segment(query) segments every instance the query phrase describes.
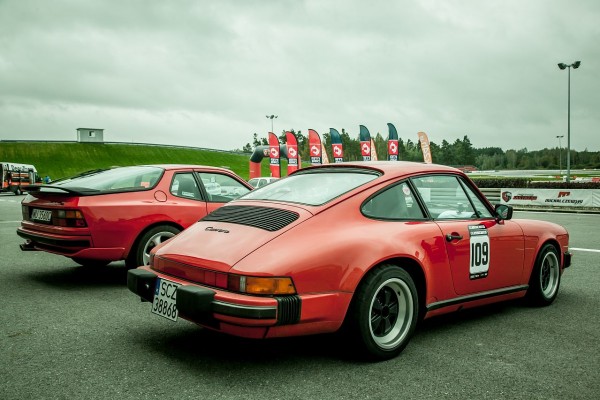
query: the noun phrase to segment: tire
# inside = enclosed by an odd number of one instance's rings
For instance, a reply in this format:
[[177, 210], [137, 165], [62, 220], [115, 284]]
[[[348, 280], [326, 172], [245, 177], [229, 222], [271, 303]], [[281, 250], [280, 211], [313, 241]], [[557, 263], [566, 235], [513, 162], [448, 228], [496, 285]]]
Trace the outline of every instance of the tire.
[[19, 195], [18, 196], [23, 194], [23, 192], [20, 187], [16, 187], [16, 189], [14, 191], [15, 195]]
[[109, 260], [103, 260], [89, 259], [73, 257], [72, 260], [77, 263], [81, 265], [81, 266], [88, 267], [98, 268], [107, 266], [111, 261]]
[[177, 235], [181, 231], [177, 228], [169, 225], [160, 225], [152, 228], [141, 235], [136, 241], [130, 252], [129, 256], [126, 260], [126, 266], [131, 269], [136, 268], [140, 266], [149, 264], [149, 253], [155, 246]]
[[538, 255], [530, 278], [529, 287], [526, 297], [530, 304], [536, 306], [547, 306], [551, 304], [557, 296], [560, 284], [561, 273], [560, 266], [560, 257], [556, 248], [551, 244], [545, 244], [540, 251]]
[[418, 320], [419, 300], [416, 287], [410, 274], [403, 269], [394, 265], [384, 264], [372, 270], [360, 284], [354, 296], [349, 314], [346, 328], [353, 342], [361, 351], [361, 355], [370, 360], [384, 360], [397, 357], [407, 345], [415, 330]]

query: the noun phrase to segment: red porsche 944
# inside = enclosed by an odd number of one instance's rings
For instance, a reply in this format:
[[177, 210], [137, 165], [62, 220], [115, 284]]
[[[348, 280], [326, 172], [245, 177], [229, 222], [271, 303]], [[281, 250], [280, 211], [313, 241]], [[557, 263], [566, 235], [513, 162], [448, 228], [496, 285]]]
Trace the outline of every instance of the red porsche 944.
[[132, 268], [149, 263], [149, 251], [160, 243], [170, 238], [227, 202], [254, 189], [249, 184], [229, 170], [205, 166], [183, 165], [147, 165], [115, 168], [88, 172], [75, 177], [54, 182], [50, 185], [28, 186], [29, 195], [22, 202], [23, 220], [16, 233], [27, 241], [20, 248], [24, 250], [40, 250], [65, 256], [82, 265], [105, 265], [112, 261], [125, 260], [128, 267]]
[[143, 299], [152, 302], [151, 312], [174, 321], [180, 317], [207, 328], [234, 335], [253, 338], [267, 338], [333, 332], [342, 328], [368, 358], [387, 359], [398, 355], [407, 345], [419, 320], [469, 307], [523, 297], [534, 305], [547, 306], [556, 299], [563, 269], [570, 265], [569, 234], [563, 227], [548, 222], [512, 219], [512, 208], [507, 205], [492, 206], [465, 174], [451, 167], [404, 162], [374, 162], [326, 165], [299, 170], [288, 177], [251, 192], [211, 213], [172, 240], [158, 246], [151, 254], [151, 264], [128, 272], [128, 288]]

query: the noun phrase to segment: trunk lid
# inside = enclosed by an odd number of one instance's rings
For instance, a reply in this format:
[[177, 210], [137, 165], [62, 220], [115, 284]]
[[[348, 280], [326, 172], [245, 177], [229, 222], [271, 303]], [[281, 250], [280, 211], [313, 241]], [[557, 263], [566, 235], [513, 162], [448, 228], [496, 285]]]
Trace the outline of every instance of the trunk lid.
[[288, 204], [281, 204], [254, 202], [236, 202], [235, 205], [226, 205], [213, 212], [178, 235], [173, 239], [166, 242], [156, 251], [154, 264], [151, 268], [185, 279], [199, 281], [193, 278], [197, 273], [197, 269], [209, 270], [223, 273], [227, 272], [242, 259], [278, 236], [314, 215], [305, 208]]

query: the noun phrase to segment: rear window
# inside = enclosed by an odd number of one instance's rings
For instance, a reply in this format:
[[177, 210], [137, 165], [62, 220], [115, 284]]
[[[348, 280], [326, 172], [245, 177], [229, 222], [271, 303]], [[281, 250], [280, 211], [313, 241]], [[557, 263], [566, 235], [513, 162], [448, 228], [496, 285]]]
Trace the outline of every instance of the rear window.
[[313, 205], [322, 205], [338, 197], [343, 194], [352, 190], [377, 178], [379, 174], [367, 172], [343, 171], [345, 172], [323, 172], [301, 173], [292, 175], [284, 179], [276, 180], [274, 182], [250, 192], [241, 198], [253, 200], [267, 200], [280, 201]]
[[53, 183], [53, 186], [62, 186], [66, 188], [83, 188], [101, 191], [123, 191], [150, 188], [156, 185], [164, 170], [158, 167], [144, 166], [137, 166], [133, 167], [124, 167], [92, 172], [59, 181]]

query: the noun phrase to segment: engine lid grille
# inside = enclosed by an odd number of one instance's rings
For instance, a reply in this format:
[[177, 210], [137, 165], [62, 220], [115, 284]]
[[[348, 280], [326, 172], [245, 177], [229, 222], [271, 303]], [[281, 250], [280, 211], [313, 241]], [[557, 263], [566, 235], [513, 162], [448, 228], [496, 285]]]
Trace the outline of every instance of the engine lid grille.
[[255, 227], [269, 231], [276, 231], [281, 229], [297, 220], [300, 217], [298, 213], [291, 211], [268, 207], [250, 206], [237, 206], [233, 205], [219, 208], [200, 220], [204, 221], [225, 222]]

